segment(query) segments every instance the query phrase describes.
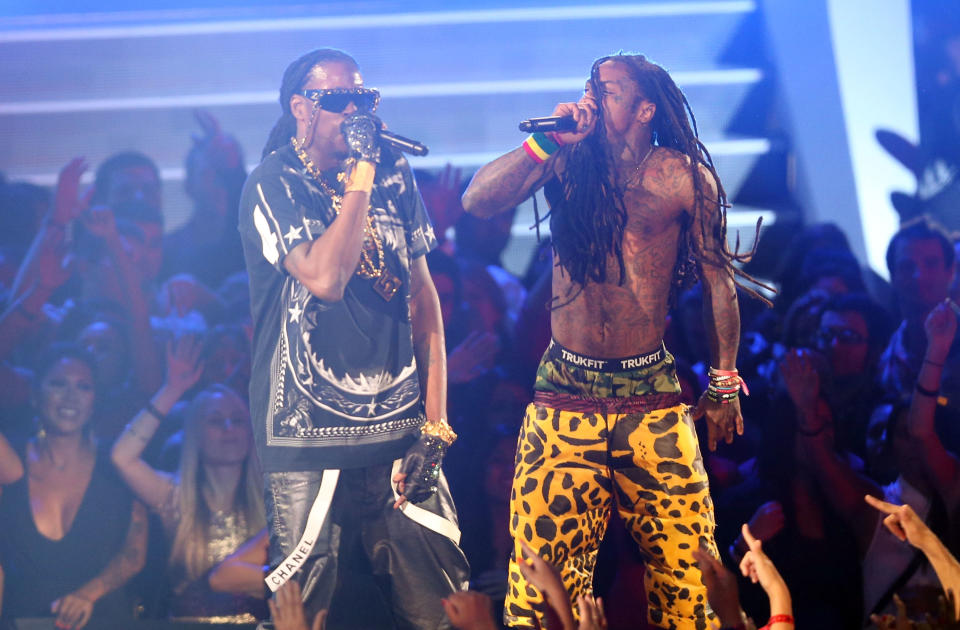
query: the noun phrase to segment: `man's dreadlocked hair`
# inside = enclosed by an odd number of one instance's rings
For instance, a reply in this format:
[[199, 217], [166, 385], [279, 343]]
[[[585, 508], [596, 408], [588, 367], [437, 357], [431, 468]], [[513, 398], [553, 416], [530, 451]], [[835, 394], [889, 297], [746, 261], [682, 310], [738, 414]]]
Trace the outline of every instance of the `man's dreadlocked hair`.
[[[757, 247], [744, 254], [739, 253], [739, 237], [736, 249], [731, 253], [726, 241], [726, 196], [708, 151], [698, 137], [695, 118], [684, 95], [664, 69], [642, 56], [621, 53], [597, 59], [592, 66], [590, 80], [599, 108], [595, 130], [587, 138], [572, 147], [567, 158], [562, 194], [554, 195], [550, 213], [550, 225], [554, 248], [560, 263], [574, 282], [582, 286], [589, 281], [604, 283], [607, 278], [607, 259], [611, 253], [616, 257], [619, 267], [619, 282], [623, 284], [625, 276], [622, 242], [627, 215], [622, 192], [611, 173], [612, 155], [607, 143], [602, 114], [602, 88], [599, 77], [599, 66], [606, 61], [617, 61], [626, 68], [642, 96], [657, 106], [651, 123], [653, 141], [656, 146], [673, 148], [689, 157], [689, 166], [694, 186], [694, 209], [716, 202], [720, 221], [711, 222], [712, 213], [696, 211], [684, 217], [670, 298], [671, 304], [678, 293], [696, 282], [698, 262], [729, 268], [736, 279], [745, 279], [754, 284], [760, 284], [733, 264], [748, 262]], [[705, 167], [716, 180], [718, 199], [707, 199], [701, 166]], [[706, 237], [712, 232], [714, 246], [699, 247], [696, 229], [703, 242], [709, 242]], [[750, 294], [768, 303], [757, 291], [738, 282]]]
[[325, 62], [339, 62], [358, 67], [357, 63], [349, 54], [336, 49], [325, 48], [314, 50], [305, 54], [290, 64], [284, 72], [280, 89], [279, 101], [283, 113], [272, 129], [262, 154], [262, 158], [289, 142], [290, 138], [296, 135], [296, 120], [292, 113], [290, 106], [290, 100], [291, 96], [301, 91], [306, 83], [310, 72], [316, 65]]

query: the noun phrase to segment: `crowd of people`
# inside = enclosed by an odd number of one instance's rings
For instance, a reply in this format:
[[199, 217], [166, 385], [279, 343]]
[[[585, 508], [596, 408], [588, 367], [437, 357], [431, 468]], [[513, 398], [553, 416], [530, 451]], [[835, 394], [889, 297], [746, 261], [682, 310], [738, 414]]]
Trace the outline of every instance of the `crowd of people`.
[[[277, 629], [356, 627], [358, 613], [374, 628], [389, 622], [389, 607], [337, 605], [358, 600], [346, 579], [331, 608], [306, 621], [294, 581], [268, 600], [264, 580], [269, 548], [261, 476], [250, 427], [251, 327], [249, 288], [237, 228], [237, 209], [245, 176], [243, 152], [209, 114], [197, 114], [203, 131], [186, 157], [186, 190], [195, 205], [187, 223], [167, 231], [157, 164], [141, 152], [120, 152], [99, 163], [89, 192], [79, 183], [89, 164], [79, 157], [62, 168], [55, 190], [5, 180], [0, 187], [0, 524], [1, 618], [56, 616], [58, 627], [81, 628], [91, 620], [144, 617], [243, 623], [273, 617]], [[696, 551], [713, 608], [726, 627], [770, 619], [770, 628], [902, 627], [895, 616], [949, 626], [960, 577], [954, 556], [960, 549], [960, 346], [957, 336], [960, 241], [924, 215], [903, 224], [887, 248], [888, 285], [860, 265], [841, 230], [830, 224], [805, 226], [784, 249], [778, 267], [752, 272], [780, 288], [770, 308], [743, 294], [738, 368], [751, 393], [742, 399], [745, 434], [702, 453], [714, 505], [719, 556]], [[439, 296], [447, 347], [449, 423], [458, 435], [444, 462], [471, 571], [470, 590], [438, 602], [456, 628], [499, 628], [513, 541], [508, 530], [515, 447], [538, 363], [550, 340], [551, 243], [544, 237], [520, 277], [503, 266], [514, 213], [482, 219], [463, 211], [464, 174], [450, 166], [438, 172], [417, 172], [418, 186], [440, 246], [425, 257]], [[624, 526], [614, 521], [601, 547], [596, 572], [596, 595], [578, 601], [580, 628], [629, 628], [643, 625], [645, 561]], [[708, 339], [702, 320], [704, 289], [698, 284], [674, 298], [664, 345], [675, 357], [683, 402], [692, 406], [710, 381]], [[520, 569], [551, 607], [549, 627], [576, 628], [563, 586], [551, 564], [526, 547]], [[718, 442], [702, 422], [697, 425], [703, 447]]]

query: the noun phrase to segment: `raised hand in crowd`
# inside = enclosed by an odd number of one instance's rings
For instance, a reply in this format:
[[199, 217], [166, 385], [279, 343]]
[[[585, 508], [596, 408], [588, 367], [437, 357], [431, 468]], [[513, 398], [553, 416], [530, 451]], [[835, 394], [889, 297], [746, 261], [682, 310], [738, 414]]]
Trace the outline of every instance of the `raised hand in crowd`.
[[150, 319], [150, 304], [141, 274], [131, 258], [127, 247], [118, 230], [113, 209], [104, 205], [96, 205], [85, 210], [79, 220], [90, 235], [102, 240], [108, 256], [100, 259], [97, 266], [88, 270], [86, 285], [88, 291], [123, 305], [129, 316], [131, 347], [131, 356], [133, 360], [133, 382], [139, 392], [146, 394], [156, 390], [162, 380], [162, 362], [154, 340]]
[[716, 558], [710, 552], [703, 549], [693, 550], [693, 556], [700, 568], [707, 591], [708, 602], [710, 606], [718, 616], [723, 627], [735, 628], [743, 622], [744, 616], [739, 601], [739, 591], [735, 575], [730, 571]]
[[[27, 298], [28, 315], [39, 316], [40, 308], [53, 292], [68, 280], [72, 272], [72, 258], [68, 256], [66, 232], [67, 225], [80, 216], [88, 202], [89, 196], [79, 197], [79, 180], [88, 167], [84, 159], [78, 157], [70, 161], [59, 173], [54, 203], [44, 220], [19, 268], [10, 293], [15, 298]], [[24, 295], [29, 292], [33, 295], [28, 297]]]
[[497, 626], [493, 618], [491, 601], [488, 595], [475, 591], [455, 592], [441, 601], [443, 607], [454, 628], [461, 630], [496, 630]]
[[802, 413], [812, 410], [815, 406], [820, 394], [820, 377], [816, 367], [817, 360], [812, 350], [801, 348], [796, 348], [788, 351], [779, 365], [780, 374], [791, 400]]
[[960, 618], [958, 618], [952, 596], [948, 594], [946, 598], [941, 595], [938, 599], [938, 611], [936, 615], [926, 612], [922, 621], [914, 621], [909, 618], [906, 605], [898, 595], [894, 594], [892, 599], [897, 614], [870, 615], [870, 620], [876, 630], [960, 630]]
[[949, 510], [960, 504], [960, 459], [946, 449], [935, 428], [935, 416], [940, 396], [940, 389], [945, 361], [956, 336], [958, 325], [958, 307], [949, 298], [933, 308], [927, 316], [924, 323], [927, 345], [909, 408], [907, 424], [911, 437], [918, 441], [923, 449], [922, 461], [930, 479]]
[[162, 421], [173, 406], [200, 378], [202, 367], [199, 358], [202, 343], [196, 338], [189, 335], [167, 344], [167, 365], [165, 382], [151, 399], [147, 406], [134, 417], [114, 444], [111, 455], [113, 462], [127, 483], [148, 506], [159, 511], [169, 497], [174, 480], [170, 475], [153, 469], [142, 459], [141, 455]]
[[518, 563], [520, 570], [527, 582], [540, 591], [547, 605], [546, 612], [546, 626], [551, 630], [558, 628], [565, 630], [574, 630], [577, 626], [575, 622], [569, 595], [563, 585], [559, 571], [552, 565], [542, 558], [524, 541], [520, 540], [522, 557]]
[[870, 620], [878, 630], [914, 630], [915, 624], [909, 619], [905, 604], [897, 594], [893, 594], [892, 598], [896, 611], [896, 615], [886, 614], [882, 615], [870, 614]]
[[274, 597], [268, 600], [271, 616], [275, 630], [323, 630], [328, 610], [322, 610], [317, 613], [310, 625], [308, 625], [302, 599], [301, 590], [299, 584], [296, 580], [289, 580], [277, 590]]
[[790, 630], [794, 627], [791, 595], [787, 586], [776, 567], [762, 549], [762, 542], [753, 536], [748, 525], [743, 524], [741, 533], [748, 546], [748, 550], [741, 561], [740, 566], [740, 572], [754, 583], [759, 583], [764, 590], [769, 600], [771, 617], [766, 626], [771, 630]]
[[951, 299], [947, 298], [931, 310], [924, 323], [924, 328], [927, 340], [927, 346], [925, 360], [941, 363], [945, 360], [955, 337], [957, 329], [957, 318], [960, 308]]
[[895, 505], [868, 495], [864, 497], [867, 503], [884, 514], [883, 523], [892, 534], [902, 541], [907, 542], [924, 553], [937, 575], [944, 590], [954, 603], [954, 614], [960, 617], [960, 608], [956, 608], [957, 598], [960, 593], [960, 564], [946, 547], [909, 505]]
[[47, 220], [53, 224], [63, 226], [79, 217], [88, 204], [92, 190], [87, 192], [81, 198], [80, 191], [80, 179], [84, 172], [88, 169], [89, 165], [83, 157], [75, 157], [62, 168], [59, 174], [53, 206]]
[[498, 336], [490, 332], [472, 331], [461, 343], [451, 350], [447, 357], [447, 375], [449, 383], [466, 383], [482, 375], [492, 369], [496, 357], [500, 349]]
[[236, 168], [241, 166], [242, 154], [239, 144], [233, 136], [223, 132], [217, 119], [209, 111], [201, 109], [195, 109], [193, 113], [195, 119], [203, 131], [203, 134], [192, 134], [194, 143], [203, 147], [203, 156], [218, 172]]

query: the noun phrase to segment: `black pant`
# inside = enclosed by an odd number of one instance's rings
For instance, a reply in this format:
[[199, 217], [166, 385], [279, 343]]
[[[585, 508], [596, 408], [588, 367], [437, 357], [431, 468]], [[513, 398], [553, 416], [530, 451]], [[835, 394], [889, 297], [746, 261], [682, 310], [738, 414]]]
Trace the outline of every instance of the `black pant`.
[[[351, 548], [362, 548], [375, 576], [386, 585], [384, 594], [392, 611], [397, 627], [403, 629], [431, 630], [451, 627], [439, 600], [467, 587], [468, 571], [466, 559], [459, 547], [447, 537], [423, 527], [393, 507], [394, 500], [391, 483], [391, 463], [364, 468], [342, 470], [329, 512], [308, 560], [294, 578], [300, 581], [309, 624], [318, 610], [330, 608], [337, 581], [338, 565], [349, 560], [341, 555]], [[304, 530], [309, 512], [320, 486], [322, 471], [303, 471], [265, 474], [265, 493], [270, 539], [270, 563], [274, 568], [294, 549]], [[456, 512], [445, 480], [441, 480], [438, 492], [418, 506], [456, 523]]]

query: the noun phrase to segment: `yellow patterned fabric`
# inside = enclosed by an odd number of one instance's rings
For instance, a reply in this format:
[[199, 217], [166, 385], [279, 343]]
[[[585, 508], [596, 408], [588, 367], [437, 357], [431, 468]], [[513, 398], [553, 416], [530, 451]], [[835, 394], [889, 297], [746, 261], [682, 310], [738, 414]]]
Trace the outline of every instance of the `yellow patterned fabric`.
[[[720, 625], [707, 603], [706, 590], [691, 552], [700, 547], [715, 555], [713, 506], [692, 420], [685, 405], [680, 404], [673, 360], [669, 353], [658, 364], [628, 373], [592, 373], [577, 367], [581, 390], [573, 395], [570, 368], [546, 357], [539, 372], [538, 385], [535, 402], [528, 406], [519, 440], [511, 501], [510, 531], [515, 541], [510, 567], [505, 619], [510, 626], [536, 628], [535, 615], [543, 625], [543, 602], [539, 593], [524, 581], [517, 565], [521, 539], [558, 568], [574, 604], [579, 594], [592, 593], [592, 578], [598, 547], [615, 508], [647, 561], [645, 582], [648, 596], [648, 621], [657, 627], [701, 629]], [[623, 393], [618, 397], [602, 396], [613, 388]], [[673, 403], [662, 408], [652, 408], [648, 403]], [[644, 396], [630, 395], [639, 389]]]

